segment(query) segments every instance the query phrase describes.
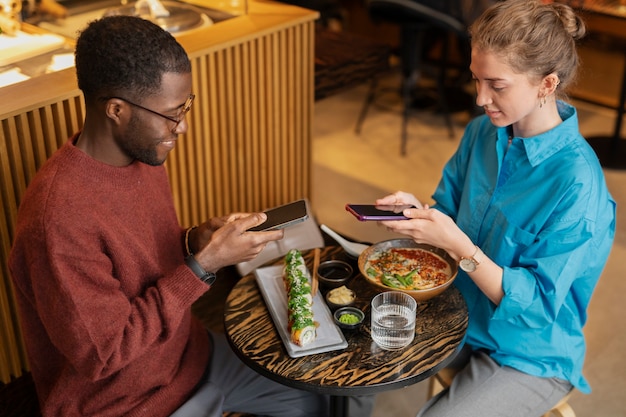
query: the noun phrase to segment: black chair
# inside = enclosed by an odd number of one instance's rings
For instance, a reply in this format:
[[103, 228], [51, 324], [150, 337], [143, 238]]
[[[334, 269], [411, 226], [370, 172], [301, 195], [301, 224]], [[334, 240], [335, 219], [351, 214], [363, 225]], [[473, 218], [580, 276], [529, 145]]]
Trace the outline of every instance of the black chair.
[[[469, 41], [466, 24], [461, 20], [461, 11], [460, 0], [366, 0], [368, 11], [373, 21], [380, 20], [400, 25], [400, 57], [403, 79], [401, 89], [403, 106], [401, 142], [401, 154], [406, 155], [407, 127], [408, 119], [413, 106], [413, 95], [419, 80], [425, 49], [425, 40], [427, 36], [436, 32], [443, 33], [441, 37], [442, 47], [436, 80], [438, 105], [445, 119], [450, 137], [454, 136], [453, 125], [446, 96], [446, 72], [448, 63], [450, 32], [458, 37], [464, 64], [469, 62]], [[355, 132], [359, 134], [368, 110], [376, 95], [376, 81], [373, 81], [357, 122]]]

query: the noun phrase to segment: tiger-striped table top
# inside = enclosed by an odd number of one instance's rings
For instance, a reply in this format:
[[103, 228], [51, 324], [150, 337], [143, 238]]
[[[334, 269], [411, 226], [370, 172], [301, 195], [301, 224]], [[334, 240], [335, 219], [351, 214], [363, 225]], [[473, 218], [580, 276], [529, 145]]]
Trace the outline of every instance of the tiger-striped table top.
[[[258, 287], [253, 273], [242, 277], [227, 297], [224, 316], [227, 338], [237, 354], [248, 366], [271, 379], [292, 387], [338, 396], [363, 395], [404, 387], [418, 382], [432, 375], [449, 363], [460, 348], [467, 328], [468, 320], [467, 308], [461, 293], [453, 285], [440, 295], [428, 301], [418, 303], [415, 338], [409, 346], [401, 350], [387, 351], [381, 349], [371, 340], [369, 305], [371, 299], [378, 292], [359, 274], [355, 259], [349, 259], [340, 247], [325, 247], [321, 253], [321, 261], [333, 259], [347, 260], [354, 266], [355, 274], [347, 286], [357, 293], [355, 305], [365, 311], [366, 315], [362, 329], [344, 332], [348, 345], [345, 349], [295, 358], [290, 357], [279, 335]], [[302, 251], [310, 270], [313, 263], [313, 251]], [[284, 261], [280, 258], [271, 263], [279, 265]]]

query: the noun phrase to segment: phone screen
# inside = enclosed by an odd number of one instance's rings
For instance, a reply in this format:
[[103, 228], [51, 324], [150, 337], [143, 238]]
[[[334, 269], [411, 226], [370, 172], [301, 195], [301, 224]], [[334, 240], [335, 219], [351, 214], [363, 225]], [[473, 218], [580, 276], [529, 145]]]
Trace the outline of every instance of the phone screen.
[[348, 211], [361, 221], [401, 220], [406, 220], [407, 218], [402, 213], [404, 209], [411, 208], [415, 208], [415, 206], [409, 205], [374, 205], [352, 204], [346, 204], [346, 210]]
[[307, 209], [305, 200], [299, 200], [288, 204], [270, 209], [266, 211], [267, 219], [264, 223], [249, 229], [249, 231], [263, 231], [280, 229], [306, 220], [308, 217]]

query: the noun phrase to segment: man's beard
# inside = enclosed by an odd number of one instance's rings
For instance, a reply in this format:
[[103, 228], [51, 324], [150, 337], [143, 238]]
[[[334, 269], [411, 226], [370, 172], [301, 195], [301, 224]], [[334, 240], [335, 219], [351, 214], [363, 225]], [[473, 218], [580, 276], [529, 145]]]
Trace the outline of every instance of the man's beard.
[[159, 166], [163, 164], [166, 158], [159, 159], [156, 146], [161, 142], [154, 140], [151, 144], [138, 143], [137, 138], [142, 137], [140, 130], [141, 130], [139, 120], [133, 116], [130, 120], [125, 133], [124, 136], [118, 139], [118, 143], [124, 152], [133, 159], [152, 166]]

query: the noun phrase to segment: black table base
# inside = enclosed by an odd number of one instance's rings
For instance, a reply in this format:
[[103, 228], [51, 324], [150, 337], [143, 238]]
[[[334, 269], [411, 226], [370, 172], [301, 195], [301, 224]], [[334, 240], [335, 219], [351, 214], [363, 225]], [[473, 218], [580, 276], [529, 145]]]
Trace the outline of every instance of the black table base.
[[348, 402], [348, 397], [342, 396], [334, 396], [334, 395], [330, 397], [330, 417], [348, 417], [348, 407], [349, 400]]

